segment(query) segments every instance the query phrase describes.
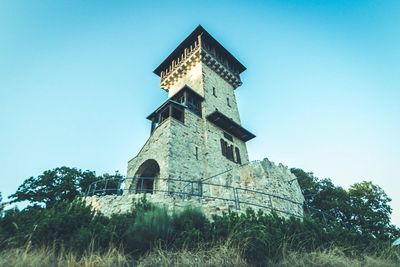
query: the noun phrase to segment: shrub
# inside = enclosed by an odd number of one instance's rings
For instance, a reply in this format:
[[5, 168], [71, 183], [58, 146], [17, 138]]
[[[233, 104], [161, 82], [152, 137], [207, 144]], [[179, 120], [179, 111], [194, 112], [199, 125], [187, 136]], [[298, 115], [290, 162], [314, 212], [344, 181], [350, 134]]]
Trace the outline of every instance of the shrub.
[[134, 223], [128, 226], [127, 230], [124, 235], [123, 240], [124, 247], [128, 253], [135, 255], [140, 255], [151, 249], [151, 248], [157, 244], [163, 246], [168, 245], [171, 240], [173, 233], [173, 229], [170, 216], [168, 214], [165, 208], [154, 207], [153, 209], [146, 211], [141, 211], [137, 212]]
[[210, 237], [210, 224], [208, 220], [200, 209], [187, 208], [180, 212], [174, 214], [172, 222], [174, 229], [175, 234], [176, 232], [174, 243], [175, 247], [184, 247], [182, 246], [190, 247], [194, 247], [199, 245], [197, 243], [207, 241]]

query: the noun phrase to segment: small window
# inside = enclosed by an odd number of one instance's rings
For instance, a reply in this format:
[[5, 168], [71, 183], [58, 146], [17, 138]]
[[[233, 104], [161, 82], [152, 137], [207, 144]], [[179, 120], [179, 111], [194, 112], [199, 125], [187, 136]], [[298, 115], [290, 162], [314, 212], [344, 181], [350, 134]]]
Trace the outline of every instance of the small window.
[[240, 164], [241, 164], [241, 159], [240, 152], [238, 147], [236, 147], [235, 150], [236, 158], [236, 162]]
[[226, 155], [229, 160], [234, 161], [234, 156], [233, 145], [229, 145], [231, 146], [227, 146], [227, 155]]
[[227, 104], [230, 108], [231, 107], [229, 98], [227, 98]]
[[196, 160], [198, 160], [198, 147], [195, 147], [195, 152]]
[[160, 114], [159, 122], [160, 124], [164, 121], [169, 117], [169, 107], [168, 107], [164, 109]]
[[221, 151], [223, 156], [226, 156], [227, 146], [226, 142], [222, 139], [220, 139], [221, 147]]
[[221, 138], [220, 140], [221, 148], [222, 155], [231, 161], [239, 164], [243, 164], [241, 162], [241, 158], [239, 148], [232, 145], [228, 145], [228, 144], [225, 140]]
[[190, 104], [194, 104], [195, 102], [194, 98], [191, 96], [188, 97], [188, 101]]
[[224, 137], [230, 141], [233, 142], [233, 137], [229, 134], [225, 132], [224, 133]]
[[184, 114], [183, 110], [179, 109], [175, 107], [172, 107], [172, 117], [182, 122], [183, 124], [184, 122]]
[[213, 92], [213, 94], [216, 98], [217, 96], [216, 95], [216, 91], [215, 87], [212, 88]]

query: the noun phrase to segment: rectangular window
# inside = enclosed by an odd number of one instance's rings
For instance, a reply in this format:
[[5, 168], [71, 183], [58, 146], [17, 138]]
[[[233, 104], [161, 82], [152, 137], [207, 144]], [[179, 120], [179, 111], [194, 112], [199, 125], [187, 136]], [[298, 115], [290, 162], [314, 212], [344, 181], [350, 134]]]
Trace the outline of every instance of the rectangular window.
[[234, 161], [233, 145], [229, 145], [231, 146], [227, 146], [227, 155], [226, 155], [229, 160]]
[[220, 139], [221, 149], [222, 155], [225, 156], [226, 156], [226, 152], [227, 148], [226, 142], [222, 139]]
[[227, 104], [230, 108], [231, 107], [229, 98], [227, 98]]
[[217, 96], [216, 95], [216, 91], [215, 87], [212, 88], [213, 92], [213, 94], [216, 98]]
[[198, 160], [198, 147], [195, 147], [195, 152], [196, 160]]
[[182, 95], [177, 98], [177, 102], [183, 104], [184, 104], [185, 100], [183, 93]]
[[236, 162], [240, 164], [241, 164], [241, 159], [240, 152], [238, 147], [236, 147], [235, 150], [236, 158]]
[[240, 152], [238, 147], [234, 147], [233, 145], [229, 145], [225, 140], [221, 138], [220, 141], [222, 155], [233, 162], [240, 164], [242, 164], [241, 159]]
[[189, 96], [188, 100], [187, 105], [189, 109], [190, 110], [197, 114], [197, 115], [201, 116], [201, 105], [200, 101], [197, 100], [199, 99], [194, 98], [190, 96]]
[[160, 124], [164, 121], [169, 117], [169, 107], [167, 107], [160, 113], [159, 122]]
[[184, 111], [175, 107], [172, 107], [172, 117], [182, 122], [183, 124], [184, 122]]

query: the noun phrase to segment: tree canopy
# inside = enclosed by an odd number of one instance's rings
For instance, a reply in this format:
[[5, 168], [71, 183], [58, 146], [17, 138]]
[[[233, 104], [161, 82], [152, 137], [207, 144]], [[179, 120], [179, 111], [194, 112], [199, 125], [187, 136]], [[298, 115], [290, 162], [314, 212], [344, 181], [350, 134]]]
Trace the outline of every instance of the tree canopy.
[[4, 208], [4, 204], [2, 202], [2, 195], [0, 191], [0, 217], [2, 214], [2, 212]]
[[390, 218], [392, 210], [389, 204], [391, 200], [387, 195], [382, 188], [370, 182], [365, 181], [353, 184], [347, 191], [339, 186], [335, 186], [330, 179], [320, 179], [314, 176], [313, 173], [303, 171], [302, 169], [291, 169], [292, 173], [297, 177], [305, 198], [305, 212], [312, 217], [336, 222], [349, 229], [353, 229], [361, 234], [384, 240], [389, 240], [400, 233], [399, 229], [390, 223]]
[[87, 171], [82, 171], [76, 168], [71, 168], [63, 166], [51, 170], [47, 170], [37, 177], [31, 177], [25, 180], [21, 186], [17, 189], [16, 193], [10, 196], [13, 202], [29, 201], [32, 205], [44, 205], [47, 207], [51, 207], [61, 201], [68, 201], [70, 202], [78, 196], [83, 194], [89, 187], [91, 183], [100, 180], [116, 178], [121, 179], [123, 177], [118, 174], [112, 175], [105, 174], [102, 176], [97, 177], [94, 171], [85, 170]]

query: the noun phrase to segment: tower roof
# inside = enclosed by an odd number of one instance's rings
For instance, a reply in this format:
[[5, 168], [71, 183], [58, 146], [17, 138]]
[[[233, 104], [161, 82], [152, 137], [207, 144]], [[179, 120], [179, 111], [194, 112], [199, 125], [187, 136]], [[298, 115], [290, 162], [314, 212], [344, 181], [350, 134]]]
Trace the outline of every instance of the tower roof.
[[219, 55], [227, 60], [234, 68], [239, 74], [246, 70], [246, 67], [242, 64], [224, 47], [214, 38], [200, 25], [184, 40], [184, 41], [180, 43], [176, 49], [153, 71], [156, 75], [161, 76], [161, 72], [169, 66], [174, 59], [178, 57], [183, 53], [185, 49], [195, 42], [198, 38], [200, 36], [202, 42], [207, 43], [210, 47], [214, 48]]

